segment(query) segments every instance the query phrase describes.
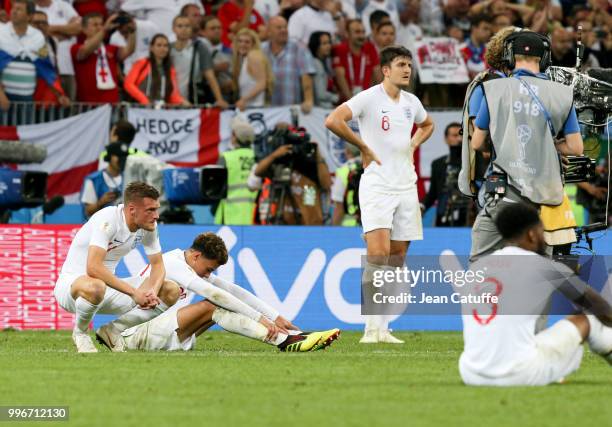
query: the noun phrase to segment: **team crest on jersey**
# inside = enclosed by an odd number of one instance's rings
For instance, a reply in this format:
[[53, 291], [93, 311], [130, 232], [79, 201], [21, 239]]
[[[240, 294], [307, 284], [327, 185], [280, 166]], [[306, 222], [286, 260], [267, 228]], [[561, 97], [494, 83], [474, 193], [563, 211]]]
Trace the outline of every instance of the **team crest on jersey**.
[[131, 249], [133, 249], [142, 241], [142, 237], [141, 235], [137, 235], [131, 245]]
[[412, 112], [410, 107], [404, 107], [404, 113], [407, 119], [410, 120], [412, 119]]

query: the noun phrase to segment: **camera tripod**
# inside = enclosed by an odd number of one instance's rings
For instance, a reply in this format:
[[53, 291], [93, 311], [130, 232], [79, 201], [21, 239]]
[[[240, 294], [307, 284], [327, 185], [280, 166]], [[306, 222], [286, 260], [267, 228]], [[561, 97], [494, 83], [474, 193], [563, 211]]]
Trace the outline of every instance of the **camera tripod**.
[[[291, 179], [287, 180], [273, 180], [270, 187], [270, 207], [267, 212], [265, 220], [267, 224], [280, 225], [286, 225], [284, 218], [285, 203], [288, 198], [293, 213], [295, 224], [297, 225], [301, 224], [301, 215], [291, 190]], [[276, 206], [276, 208], [272, 210], [271, 206]]]

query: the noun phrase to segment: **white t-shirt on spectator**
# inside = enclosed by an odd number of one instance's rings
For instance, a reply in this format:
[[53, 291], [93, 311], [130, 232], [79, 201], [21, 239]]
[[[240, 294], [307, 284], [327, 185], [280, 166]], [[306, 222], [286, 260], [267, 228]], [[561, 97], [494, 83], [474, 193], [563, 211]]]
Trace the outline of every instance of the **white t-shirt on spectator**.
[[279, 2], [276, 0], [255, 0], [254, 5], [254, 9], [261, 15], [265, 22], [268, 22], [269, 19], [274, 16], [279, 15], [280, 9]]
[[366, 32], [366, 35], [370, 35], [372, 31], [370, 25], [369, 20], [370, 16], [374, 11], [379, 10], [385, 11], [389, 14], [391, 21], [397, 29], [399, 25], [399, 15], [395, 1], [396, 0], [384, 0], [380, 1], [374, 0], [370, 0], [367, 5], [364, 9], [361, 14], [362, 21]]
[[342, 11], [348, 20], [349, 19], [354, 19], [358, 18], [358, 16], [355, 5], [355, 0], [341, 0], [342, 6]]
[[180, 12], [182, 7], [188, 4], [193, 4], [198, 6], [202, 14], [205, 13], [200, 1], [192, 0], [127, 0], [121, 5], [121, 9], [129, 13], [138, 18], [151, 21], [159, 28], [160, 32], [166, 35], [172, 43], [176, 38], [172, 30], [172, 21]]
[[399, 28], [396, 29], [396, 43], [409, 49], [413, 55], [416, 54], [415, 49], [415, 42], [421, 40], [423, 36], [423, 32], [419, 25], [412, 23], [406, 25], [400, 24]]
[[[134, 53], [124, 60], [124, 74], [128, 74], [133, 64], [138, 60], [149, 55], [149, 45], [155, 34], [161, 33], [156, 24], [151, 21], [135, 19], [136, 29], [136, 43]], [[115, 31], [110, 38], [110, 44], [122, 47], [127, 46], [127, 41], [119, 31]]]
[[[48, 19], [49, 25], [66, 25], [73, 17], [80, 17], [70, 3], [60, 0], [52, 0], [52, 3], [47, 7], [43, 7], [36, 5], [36, 10], [41, 11], [46, 13]], [[62, 40], [56, 39], [57, 45], [57, 64], [60, 75], [74, 75], [74, 69], [70, 52], [70, 48], [76, 41], [76, 37], [72, 37], [68, 39]]]
[[345, 103], [352, 112], [352, 117], [358, 121], [361, 138], [379, 158], [381, 165], [371, 162], [365, 170], [360, 182], [360, 189], [385, 193], [396, 194], [413, 189], [416, 184], [417, 177], [413, 161], [413, 151], [411, 134], [414, 123], [419, 124], [426, 120], [427, 113], [420, 101], [415, 95], [402, 90], [398, 102], [393, 101], [387, 94], [381, 83], [359, 93]]
[[307, 5], [299, 9], [291, 15], [288, 24], [289, 37], [302, 43], [302, 45], [307, 46], [309, 41], [310, 36], [313, 32], [320, 31], [324, 31], [328, 32], [333, 36], [336, 31], [336, 26], [332, 16], [328, 11], [320, 10], [318, 11]]

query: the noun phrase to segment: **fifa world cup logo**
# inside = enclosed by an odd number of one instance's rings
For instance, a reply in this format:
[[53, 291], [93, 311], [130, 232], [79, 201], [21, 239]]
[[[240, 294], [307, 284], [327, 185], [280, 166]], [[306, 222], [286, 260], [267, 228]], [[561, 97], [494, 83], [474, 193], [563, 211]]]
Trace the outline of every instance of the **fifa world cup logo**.
[[526, 158], [526, 147], [532, 137], [532, 129], [527, 125], [522, 124], [517, 127], [516, 134], [520, 144], [519, 147], [519, 160], [523, 162]]

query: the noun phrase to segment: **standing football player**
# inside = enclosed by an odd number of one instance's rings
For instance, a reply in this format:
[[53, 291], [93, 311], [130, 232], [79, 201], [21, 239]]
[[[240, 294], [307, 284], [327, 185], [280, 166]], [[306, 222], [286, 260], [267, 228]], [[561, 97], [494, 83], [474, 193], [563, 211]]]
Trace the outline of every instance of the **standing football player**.
[[[422, 220], [416, 185], [417, 177], [413, 162], [413, 152], [431, 136], [434, 126], [431, 119], [416, 96], [402, 89], [410, 84], [412, 65], [412, 55], [405, 47], [391, 46], [381, 50], [380, 63], [384, 78], [382, 83], [359, 93], [333, 111], [326, 120], [325, 125], [339, 137], [356, 146], [361, 152], [364, 170], [359, 186], [359, 202], [363, 229], [367, 246], [367, 259], [362, 278], [362, 289], [366, 292], [371, 289], [375, 272], [388, 266], [402, 267], [410, 241], [422, 239]], [[366, 317], [365, 332], [360, 343], [404, 343], [391, 335], [388, 328], [389, 315], [370, 315]], [[358, 119], [360, 136], [353, 132], [346, 123], [353, 118]], [[415, 123], [418, 129], [412, 138], [412, 130]]]
[[[78, 352], [98, 352], [88, 333], [88, 326], [96, 313], [123, 315], [112, 324], [117, 327], [117, 333], [111, 326], [97, 337], [112, 349], [121, 329], [145, 322], [158, 315], [178, 300], [180, 290], [177, 284], [165, 280], [165, 271], [156, 226], [159, 215], [159, 191], [143, 182], [132, 182], [125, 190], [123, 198], [124, 204], [104, 208], [95, 213], [77, 233], [70, 247], [54, 289], [54, 295], [59, 305], [65, 310], [77, 314], [72, 337]], [[120, 279], [115, 274], [116, 267], [122, 258], [139, 243], [143, 245], [150, 263], [150, 275], [145, 282], [138, 278]]]

